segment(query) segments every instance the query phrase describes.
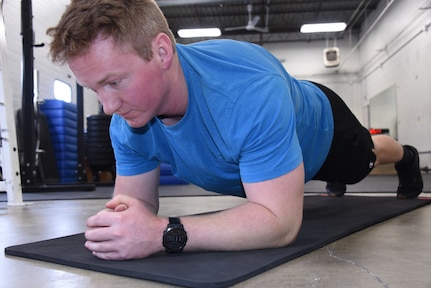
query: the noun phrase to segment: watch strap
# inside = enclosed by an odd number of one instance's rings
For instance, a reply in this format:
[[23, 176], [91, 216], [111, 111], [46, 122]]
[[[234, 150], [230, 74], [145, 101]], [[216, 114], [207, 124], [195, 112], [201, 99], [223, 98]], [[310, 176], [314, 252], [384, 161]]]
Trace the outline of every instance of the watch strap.
[[181, 222], [179, 218], [177, 217], [169, 217], [169, 224], [181, 224]]

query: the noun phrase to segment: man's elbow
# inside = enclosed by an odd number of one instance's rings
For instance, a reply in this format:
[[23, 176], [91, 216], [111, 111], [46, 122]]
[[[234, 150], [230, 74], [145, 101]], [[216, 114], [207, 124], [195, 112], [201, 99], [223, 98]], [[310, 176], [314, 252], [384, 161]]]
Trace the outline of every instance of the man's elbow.
[[302, 225], [302, 218], [300, 221], [296, 221], [284, 229], [284, 233], [281, 234], [277, 242], [276, 246], [277, 248], [286, 246], [291, 245], [295, 242], [298, 236], [300, 229]]

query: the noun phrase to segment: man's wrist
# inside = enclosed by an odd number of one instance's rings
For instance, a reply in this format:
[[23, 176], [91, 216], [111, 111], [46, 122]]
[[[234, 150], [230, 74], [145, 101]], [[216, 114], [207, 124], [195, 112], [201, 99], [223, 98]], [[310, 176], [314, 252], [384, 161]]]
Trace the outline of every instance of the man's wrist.
[[182, 252], [187, 242], [187, 234], [184, 228], [183, 224], [181, 224], [180, 218], [170, 217], [169, 222], [166, 227], [163, 233], [163, 237], [162, 244], [166, 252], [171, 253], [178, 253]]

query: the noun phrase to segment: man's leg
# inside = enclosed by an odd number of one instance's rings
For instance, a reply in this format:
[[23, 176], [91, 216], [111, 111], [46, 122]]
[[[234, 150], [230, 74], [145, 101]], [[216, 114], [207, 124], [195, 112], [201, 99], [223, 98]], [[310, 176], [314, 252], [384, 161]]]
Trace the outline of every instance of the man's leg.
[[326, 191], [328, 196], [337, 197], [342, 197], [346, 193], [347, 185], [343, 183], [339, 182], [330, 182], [328, 181], [326, 185]]
[[376, 161], [374, 165], [395, 163], [401, 161], [404, 155], [403, 146], [393, 138], [387, 135], [373, 135], [372, 138], [374, 145], [374, 152], [376, 155]]
[[[324, 92], [330, 102], [334, 119], [334, 139], [325, 162], [313, 179], [326, 181], [328, 195], [341, 197], [345, 193], [344, 184], [353, 184], [362, 180], [376, 165], [381, 164], [395, 163], [399, 181], [399, 185], [397, 191], [397, 197], [401, 199], [411, 198], [415, 198], [422, 192], [423, 186], [422, 177], [419, 166], [419, 159], [417, 150], [413, 147], [399, 144], [396, 140], [387, 135], [376, 135], [371, 137], [368, 130], [362, 126], [341, 98], [332, 90], [320, 84], [312, 82]], [[335, 186], [336, 191], [335, 195], [331, 195]]]
[[375, 147], [374, 151], [376, 155], [376, 161], [375, 165], [384, 164], [395, 163], [395, 168], [398, 174], [399, 184], [397, 191], [397, 198], [402, 199], [416, 198], [422, 191], [423, 187], [423, 182], [419, 164], [419, 158], [417, 150], [414, 147], [406, 145], [403, 146], [390, 136], [386, 135], [373, 135], [372, 139]]
[[[395, 163], [395, 169], [396, 169], [399, 181], [399, 185], [397, 191], [397, 198], [402, 199], [416, 198], [422, 191], [423, 187], [423, 182], [421, 172], [420, 172], [418, 151], [414, 147], [406, 145], [403, 146], [393, 138], [387, 135], [373, 135], [372, 138], [374, 145], [374, 151], [376, 158], [375, 166], [383, 164], [388, 164]], [[342, 197], [346, 191], [346, 186], [344, 183], [327, 181], [326, 190], [329, 196]]]

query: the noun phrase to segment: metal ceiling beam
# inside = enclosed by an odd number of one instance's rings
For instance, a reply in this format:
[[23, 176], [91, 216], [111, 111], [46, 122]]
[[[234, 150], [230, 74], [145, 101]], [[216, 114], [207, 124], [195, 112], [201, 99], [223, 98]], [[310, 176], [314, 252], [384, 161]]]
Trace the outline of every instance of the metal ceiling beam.
[[[378, 0], [357, 0], [353, 1], [337, 0], [326, 1], [320, 0], [226, 0], [156, 0], [167, 18], [170, 26], [174, 33], [180, 28], [208, 27], [214, 25], [218, 26], [223, 32], [223, 37], [236, 38], [259, 38], [258, 42], [272, 42], [275, 38], [286, 39], [286, 34], [290, 40], [297, 33], [294, 38], [308, 41], [323, 38], [329, 38], [328, 34], [322, 35], [300, 35], [299, 31], [301, 24], [313, 21], [327, 21], [331, 20], [344, 21], [348, 24], [348, 35], [357, 34], [361, 28], [360, 23], [368, 13], [376, 9], [373, 4]], [[248, 14], [244, 6], [247, 2], [254, 4], [253, 14], [265, 19], [265, 7], [270, 7], [269, 32], [261, 35], [255, 31], [238, 30], [234, 31], [226, 31], [225, 28], [239, 26]], [[330, 37], [339, 39], [344, 37], [346, 33], [332, 33]], [[283, 35], [280, 37], [271, 37], [275, 34]], [[323, 12], [318, 8], [324, 5]], [[264, 24], [261, 20], [260, 26]], [[182, 42], [187, 40], [178, 40]], [[319, 10], [320, 14], [316, 15]]]
[[[156, 4], [157, 3], [159, 7], [180, 6], [190, 5], [201, 4], [213, 4], [220, 3], [222, 4], [226, 2], [226, 0], [180, 0], [182, 1], [174, 0], [156, 0]], [[245, 1], [241, 0], [230, 0], [229, 3], [242, 3]]]

